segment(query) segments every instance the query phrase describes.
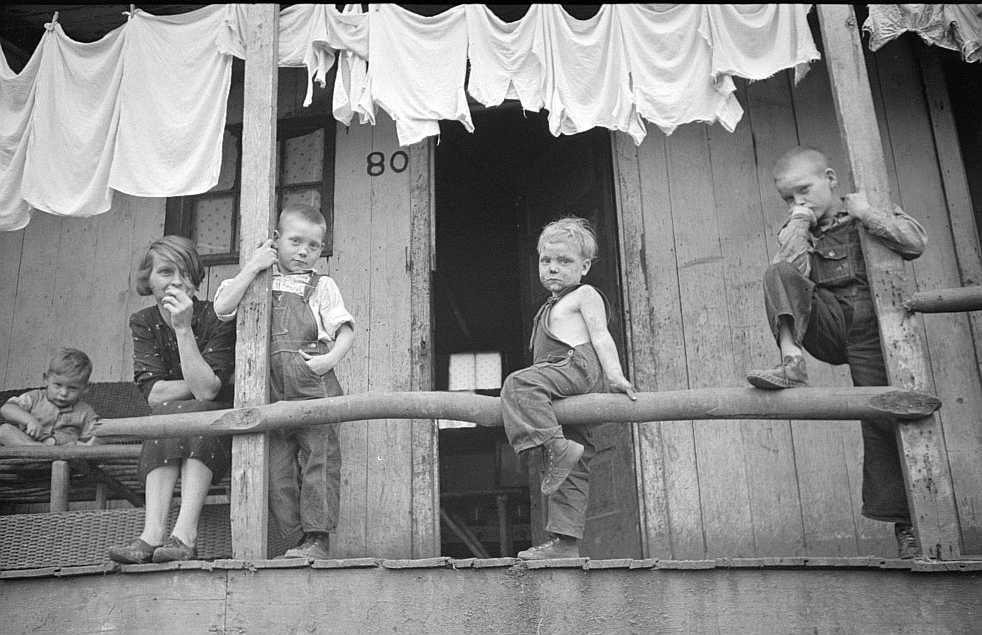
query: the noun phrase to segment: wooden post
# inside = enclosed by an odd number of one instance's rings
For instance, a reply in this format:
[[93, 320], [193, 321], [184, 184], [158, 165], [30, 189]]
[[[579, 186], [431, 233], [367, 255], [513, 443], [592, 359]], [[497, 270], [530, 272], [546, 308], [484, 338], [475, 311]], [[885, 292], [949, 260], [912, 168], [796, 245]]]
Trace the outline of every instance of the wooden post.
[[[891, 210], [889, 182], [857, 21], [851, 5], [818, 4], [817, 8], [838, 123], [857, 189], [865, 192], [872, 208]], [[919, 421], [898, 425], [898, 433], [911, 516], [926, 558], [954, 559], [960, 555], [959, 529], [943, 434], [938, 416], [934, 415]], [[861, 241], [866, 261], [872, 295], [876, 306], [887, 373], [892, 385], [911, 390], [934, 392], [933, 380], [927, 360], [924, 330], [919, 318], [907, 312], [901, 304], [915, 289], [913, 278], [901, 257], [861, 231]]]
[[60, 512], [68, 510], [68, 501], [70, 474], [68, 462], [63, 460], [54, 460], [51, 464], [50, 512]]
[[[247, 258], [261, 242], [271, 237], [276, 218], [275, 201], [276, 172], [277, 74], [279, 4], [259, 4], [249, 6], [245, 63], [241, 190], [240, 195], [240, 260]], [[237, 559], [265, 559], [267, 555], [268, 485], [268, 450], [266, 434], [239, 435], [233, 438], [230, 513], [233, 554]], [[235, 406], [242, 407], [266, 404], [269, 399], [268, 377], [271, 300], [270, 272], [266, 271], [256, 277], [240, 304], [237, 321]]]

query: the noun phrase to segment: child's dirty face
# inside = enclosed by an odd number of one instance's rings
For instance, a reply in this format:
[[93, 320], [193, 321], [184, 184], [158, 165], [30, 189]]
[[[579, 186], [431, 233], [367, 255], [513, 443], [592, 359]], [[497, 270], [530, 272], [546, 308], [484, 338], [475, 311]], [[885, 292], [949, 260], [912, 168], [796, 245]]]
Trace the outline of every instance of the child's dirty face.
[[581, 279], [589, 271], [591, 261], [583, 257], [578, 246], [566, 241], [547, 242], [542, 243], [539, 253], [539, 275], [541, 283], [546, 289], [555, 294], [566, 288], [580, 283]]
[[87, 378], [49, 372], [45, 375], [46, 389], [46, 397], [51, 403], [60, 408], [71, 406], [78, 402], [88, 383]]
[[278, 257], [278, 263], [281, 271], [292, 273], [311, 270], [322, 252], [324, 233], [324, 228], [301, 217], [291, 215], [282, 219], [276, 234], [275, 241]]
[[154, 297], [159, 303], [169, 292], [173, 293], [176, 289], [182, 291], [188, 295], [193, 295], [196, 289], [188, 276], [176, 263], [154, 254], [153, 266], [148, 277], [149, 286]]
[[819, 165], [805, 158], [798, 158], [780, 172], [775, 173], [775, 186], [782, 199], [790, 206], [798, 205], [811, 208], [818, 220], [828, 213], [838, 211], [839, 202], [834, 193], [837, 183], [837, 176], [833, 169]]

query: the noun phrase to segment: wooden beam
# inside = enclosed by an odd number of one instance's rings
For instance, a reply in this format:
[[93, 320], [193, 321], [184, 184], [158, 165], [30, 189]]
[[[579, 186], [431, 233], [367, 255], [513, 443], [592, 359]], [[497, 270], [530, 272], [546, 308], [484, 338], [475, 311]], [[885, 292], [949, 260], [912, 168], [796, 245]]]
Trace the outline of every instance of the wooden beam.
[[[873, 209], [891, 210], [889, 182], [857, 21], [851, 5], [818, 4], [817, 8], [838, 123], [857, 189], [864, 191]], [[959, 526], [941, 425], [937, 415], [899, 426], [898, 433], [911, 516], [926, 557], [956, 559], [960, 553]], [[908, 265], [885, 245], [861, 231], [861, 241], [866, 261], [870, 285], [877, 312], [887, 373], [891, 384], [911, 390], [934, 392], [933, 379], [927, 359], [923, 324], [902, 307], [902, 299], [911, 296], [916, 289]]]
[[70, 471], [68, 462], [63, 460], [52, 461], [51, 468], [50, 512], [60, 512], [68, 510], [68, 502], [70, 482]]
[[920, 291], [913, 294], [908, 300], [904, 301], [903, 305], [908, 311], [926, 313], [957, 312], [975, 311], [982, 310], [982, 286], [973, 286], [932, 291]]
[[[433, 389], [433, 350], [432, 292], [434, 276], [435, 232], [433, 217], [435, 140], [427, 139], [409, 147], [411, 225], [408, 268], [411, 288], [411, 301], [410, 390], [424, 391]], [[436, 421], [421, 419], [412, 421], [412, 557], [417, 558], [440, 556], [440, 546], [438, 432]]]
[[81, 459], [94, 460], [139, 458], [141, 451], [140, 445], [129, 445], [69, 446], [46, 446], [33, 445], [29, 446], [10, 446], [0, 447], [0, 459], [25, 458], [56, 460]]
[[[276, 175], [277, 69], [279, 4], [258, 4], [249, 6], [245, 63], [241, 190], [240, 195], [240, 258], [247, 258], [261, 242], [271, 237], [276, 220], [275, 197]], [[268, 487], [268, 448], [265, 434], [253, 434], [233, 438], [230, 513], [233, 554], [238, 559], [265, 559], [267, 555]], [[256, 277], [239, 306], [237, 326], [235, 389], [235, 405], [243, 408], [268, 403], [269, 341], [271, 306], [271, 277], [268, 270]]]
[[[716, 388], [640, 393], [635, 402], [620, 394], [591, 394], [574, 396], [555, 402], [554, 411], [561, 424], [586, 424], [598, 421], [628, 423], [640, 421], [768, 419], [808, 419], [821, 421], [889, 418], [907, 420], [920, 419], [940, 408], [940, 401], [931, 395], [884, 386], [803, 388], [785, 391], [764, 391], [749, 387]], [[246, 435], [278, 429], [352, 421], [398, 419], [406, 420], [443, 419], [470, 421], [486, 427], [502, 427], [499, 398], [464, 392], [373, 392], [293, 402], [283, 401], [268, 405], [237, 409], [180, 413], [104, 421], [96, 432], [101, 436], [155, 438], [197, 435]]]

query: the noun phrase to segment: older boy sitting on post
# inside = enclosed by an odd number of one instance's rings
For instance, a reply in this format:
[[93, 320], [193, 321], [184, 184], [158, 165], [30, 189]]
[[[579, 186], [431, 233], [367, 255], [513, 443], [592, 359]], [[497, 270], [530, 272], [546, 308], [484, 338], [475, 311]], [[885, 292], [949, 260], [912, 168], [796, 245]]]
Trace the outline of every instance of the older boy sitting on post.
[[[780, 349], [782, 362], [774, 368], [748, 372], [748, 382], [759, 388], [773, 390], [807, 385], [807, 377], [803, 349], [818, 359], [834, 365], [848, 363], [855, 386], [888, 385], [874, 304], [871, 296], [859, 234], [859, 226], [905, 259], [916, 259], [926, 247], [926, 234], [920, 224], [895, 205], [893, 210], [872, 210], [863, 193], [851, 193], [841, 199], [834, 194], [838, 184], [836, 172], [828, 165], [825, 155], [812, 147], [794, 147], [778, 159], [773, 170], [776, 188], [791, 212], [778, 236], [779, 250], [764, 274], [764, 298], [768, 321]], [[893, 422], [861, 421], [864, 449], [862, 499], [864, 517], [894, 523], [900, 557], [909, 558], [919, 555], [918, 543], [911, 524]]]
[[[346, 308], [336, 283], [329, 276], [314, 272], [314, 265], [320, 256], [327, 228], [321, 212], [309, 205], [293, 204], [282, 209], [274, 238], [260, 246], [235, 277], [220, 284], [214, 300], [214, 309], [220, 320], [232, 320], [246, 290], [259, 272], [273, 266], [270, 371], [271, 401], [302, 400], [343, 395], [334, 370], [353, 343], [353, 318]], [[288, 537], [302, 530], [303, 540], [283, 556], [316, 559], [329, 558], [329, 536], [338, 523], [341, 457], [337, 423], [270, 432], [269, 446], [270, 510], [283, 536]]]
[[73, 445], [91, 436], [91, 430], [98, 416], [92, 408], [80, 399], [87, 389], [92, 367], [90, 359], [83, 351], [70, 348], [60, 348], [51, 359], [43, 376], [46, 387], [32, 390], [10, 399], [0, 408], [0, 417], [7, 423], [0, 423], [0, 445], [6, 446], [23, 445]]
[[551, 294], [535, 316], [530, 344], [533, 355], [533, 366], [509, 374], [503, 385], [501, 398], [505, 430], [511, 444], [519, 455], [540, 447], [544, 449], [545, 467], [540, 489], [548, 498], [546, 531], [554, 535], [550, 540], [518, 553], [518, 557], [527, 560], [579, 557], [589, 493], [589, 464], [595, 452], [590, 425], [559, 425], [553, 410], [554, 400], [585, 393], [619, 391], [636, 400], [634, 388], [622, 372], [616, 348], [607, 327], [608, 319], [606, 299], [595, 287], [580, 282], [588, 272], [598, 249], [594, 233], [585, 219], [569, 217], [548, 224], [541, 233], [538, 244], [540, 282]]

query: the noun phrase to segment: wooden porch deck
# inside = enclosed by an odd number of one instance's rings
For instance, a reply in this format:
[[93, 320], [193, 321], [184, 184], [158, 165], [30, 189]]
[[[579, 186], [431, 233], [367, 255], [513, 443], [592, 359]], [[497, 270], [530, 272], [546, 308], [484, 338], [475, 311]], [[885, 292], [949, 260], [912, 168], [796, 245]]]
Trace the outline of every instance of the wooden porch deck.
[[982, 613], [982, 560], [955, 562], [900, 561], [875, 558], [742, 558], [688, 561], [573, 559], [523, 563], [511, 558], [394, 560], [361, 558], [345, 560], [198, 561], [152, 565], [56, 567], [0, 573], [0, 609], [11, 632], [239, 633], [254, 632], [484, 632], [488, 633], [681, 632], [970, 632]]

